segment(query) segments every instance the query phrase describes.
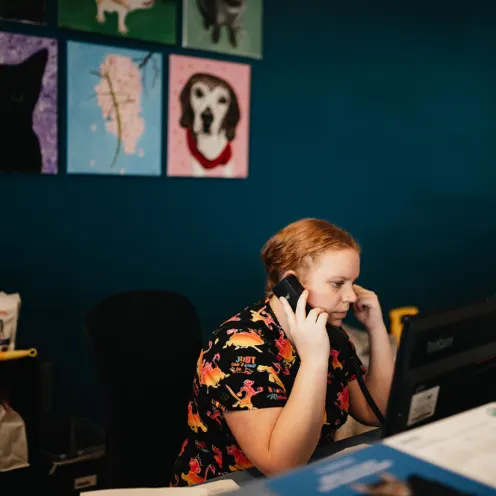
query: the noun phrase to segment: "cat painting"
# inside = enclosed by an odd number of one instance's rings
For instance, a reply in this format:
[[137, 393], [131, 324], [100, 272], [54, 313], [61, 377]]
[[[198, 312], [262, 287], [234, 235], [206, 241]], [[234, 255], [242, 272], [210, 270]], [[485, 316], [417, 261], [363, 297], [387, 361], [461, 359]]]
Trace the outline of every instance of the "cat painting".
[[43, 165], [42, 153], [39, 139], [33, 128], [33, 114], [42, 89], [43, 78], [48, 59], [49, 52], [47, 48], [42, 48], [18, 64], [0, 64], [0, 115], [3, 122], [0, 138], [0, 148], [2, 152], [0, 159], [0, 172], [16, 172], [41, 173]]

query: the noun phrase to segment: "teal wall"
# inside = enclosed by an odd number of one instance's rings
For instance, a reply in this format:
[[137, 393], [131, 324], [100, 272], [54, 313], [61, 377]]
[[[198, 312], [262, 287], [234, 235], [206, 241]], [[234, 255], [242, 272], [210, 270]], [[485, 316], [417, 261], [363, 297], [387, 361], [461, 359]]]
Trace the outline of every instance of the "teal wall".
[[[458, 304], [493, 293], [496, 288], [495, 242], [496, 130], [496, 12], [490, 1], [388, 1], [372, 8], [369, 1], [270, 0], [265, 2], [263, 61], [253, 61], [250, 168], [248, 180], [201, 180], [169, 178], [74, 177], [64, 174], [65, 162], [58, 177], [5, 176], [0, 179], [2, 214], [0, 253], [0, 290], [21, 293], [23, 306], [19, 332], [25, 344], [38, 346], [43, 356], [54, 358], [58, 374], [58, 403], [61, 408], [96, 409], [88, 397], [93, 384], [80, 325], [85, 312], [102, 297], [115, 292], [138, 288], [167, 288], [188, 294], [198, 309], [205, 333], [223, 319], [263, 294], [264, 276], [258, 253], [266, 238], [287, 223], [305, 216], [325, 217], [347, 228], [360, 240], [364, 250], [361, 283], [379, 292], [384, 308], [413, 303], [425, 309]], [[38, 33], [42, 30], [3, 23], [0, 29]], [[165, 47], [162, 53], [186, 53], [220, 58], [212, 54]], [[96, 41], [91, 35], [62, 32], [65, 38]], [[43, 32], [54, 35], [52, 26]], [[146, 346], [138, 337], [136, 346]]]

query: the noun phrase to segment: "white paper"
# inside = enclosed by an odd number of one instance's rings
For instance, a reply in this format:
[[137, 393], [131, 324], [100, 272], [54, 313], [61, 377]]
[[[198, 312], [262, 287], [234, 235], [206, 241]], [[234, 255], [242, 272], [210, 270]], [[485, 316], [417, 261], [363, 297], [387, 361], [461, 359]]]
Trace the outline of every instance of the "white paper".
[[223, 480], [214, 481], [200, 485], [190, 487], [170, 488], [149, 488], [117, 489], [90, 491], [86, 491], [80, 495], [84, 496], [169, 496], [181, 495], [188, 496], [219, 496], [230, 493], [239, 489], [239, 485], [230, 479], [221, 479]]
[[496, 401], [488, 404], [439, 421], [428, 424], [385, 439], [383, 443], [396, 449], [493, 487], [496, 487]]

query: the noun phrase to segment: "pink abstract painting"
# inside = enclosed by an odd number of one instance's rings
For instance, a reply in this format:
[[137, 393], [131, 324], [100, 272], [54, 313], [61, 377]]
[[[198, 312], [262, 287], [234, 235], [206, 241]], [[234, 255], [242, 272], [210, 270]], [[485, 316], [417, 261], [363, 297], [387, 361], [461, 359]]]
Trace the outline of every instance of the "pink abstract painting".
[[250, 65], [185, 56], [171, 55], [169, 63], [168, 153], [167, 175], [185, 177], [245, 178], [248, 176], [249, 153], [249, 122], [251, 69]]

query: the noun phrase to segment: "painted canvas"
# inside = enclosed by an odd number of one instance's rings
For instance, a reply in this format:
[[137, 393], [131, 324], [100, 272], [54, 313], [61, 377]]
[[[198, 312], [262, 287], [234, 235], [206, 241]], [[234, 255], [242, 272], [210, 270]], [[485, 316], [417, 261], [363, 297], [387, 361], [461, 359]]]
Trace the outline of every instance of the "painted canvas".
[[16, 172], [38, 174], [56, 174], [58, 170], [58, 160], [57, 69], [58, 47], [55, 39], [0, 32], [0, 127], [2, 131], [0, 135], [0, 172]]
[[168, 176], [233, 178], [244, 178], [248, 177], [250, 92], [251, 69], [249, 65], [184, 56], [171, 55], [169, 65], [168, 157], [167, 172]]
[[0, 18], [11, 21], [36, 24], [46, 24], [46, 0], [0, 0]]
[[67, 80], [68, 103], [67, 172], [74, 174], [132, 175], [157, 176], [161, 174], [162, 55], [157, 53], [68, 41], [67, 53], [68, 59]]
[[167, 44], [176, 44], [176, 21], [177, 9], [176, 0], [59, 0], [59, 26], [72, 29], [120, 37]]
[[212, 51], [234, 55], [250, 57], [257, 59], [262, 58], [262, 42], [263, 0], [183, 0], [183, 47]]

